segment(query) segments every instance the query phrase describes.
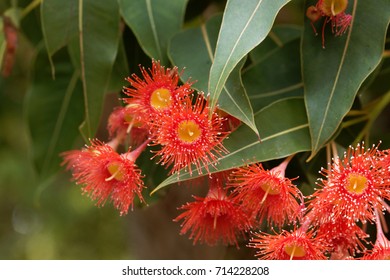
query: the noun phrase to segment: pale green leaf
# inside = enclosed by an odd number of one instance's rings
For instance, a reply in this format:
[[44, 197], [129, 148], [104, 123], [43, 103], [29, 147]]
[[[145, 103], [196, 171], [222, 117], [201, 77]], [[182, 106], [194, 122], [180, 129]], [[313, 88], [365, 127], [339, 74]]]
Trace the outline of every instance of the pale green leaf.
[[229, 0], [226, 6], [221, 27], [219, 34], [213, 63], [210, 70], [209, 78], [208, 91], [211, 96], [211, 107], [213, 108], [217, 103], [220, 95], [227, 79], [232, 71], [243, 58], [247, 54], [262, 41], [265, 39], [271, 28], [278, 12], [289, 0], [247, 0], [244, 5], [243, 2], [238, 0]]

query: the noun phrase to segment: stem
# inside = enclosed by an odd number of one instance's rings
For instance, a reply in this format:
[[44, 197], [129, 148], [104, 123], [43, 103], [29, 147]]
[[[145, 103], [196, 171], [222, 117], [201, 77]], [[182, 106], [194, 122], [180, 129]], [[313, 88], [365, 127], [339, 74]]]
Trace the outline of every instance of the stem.
[[272, 169], [271, 171], [275, 172], [276, 175], [277, 173], [279, 177], [285, 177], [285, 171], [287, 167], [287, 166], [291, 160], [294, 156], [294, 154], [288, 157], [281, 163], [277, 166]]
[[353, 119], [342, 123], [342, 127], [345, 128], [356, 124], [367, 120], [368, 118], [369, 120], [369, 116], [367, 115], [366, 115], [356, 118]]
[[355, 144], [361, 141], [366, 134], [368, 134], [369, 129], [371, 128], [373, 123], [377, 118], [380, 114], [390, 102], [390, 91], [388, 91], [377, 103], [368, 115], [368, 120], [366, 124], [363, 129], [356, 138], [355, 140]]
[[152, 140], [148, 139], [145, 141], [134, 150], [130, 152], [125, 153], [126, 158], [134, 162], [135, 162], [139, 155], [144, 151], [147, 146], [151, 141]]
[[375, 220], [377, 232], [377, 238], [375, 244], [376, 245], [381, 245], [385, 247], [389, 247], [390, 246], [390, 242], [386, 237], [383, 231], [381, 223], [378, 212], [375, 208], [375, 214], [376, 218]]
[[26, 16], [34, 9], [41, 4], [42, 0], [33, 0], [29, 5], [22, 10], [20, 17], [20, 19], [22, 19]]

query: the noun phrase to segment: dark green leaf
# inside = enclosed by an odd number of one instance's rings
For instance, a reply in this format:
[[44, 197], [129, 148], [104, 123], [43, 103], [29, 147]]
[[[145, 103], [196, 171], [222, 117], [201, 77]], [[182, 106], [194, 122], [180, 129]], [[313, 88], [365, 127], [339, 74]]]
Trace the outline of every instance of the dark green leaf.
[[125, 78], [130, 75], [129, 74], [129, 66], [128, 66], [126, 53], [124, 47], [123, 41], [121, 40], [118, 51], [117, 56], [114, 63], [110, 78], [108, 87], [107, 88], [107, 92], [120, 92], [122, 89], [125, 83]]
[[303, 96], [303, 85], [301, 77], [300, 56], [300, 41], [296, 39], [276, 49], [262, 59], [257, 61], [245, 69], [242, 79], [252, 104], [253, 110], [256, 112], [262, 108], [279, 99], [294, 96]]
[[117, 54], [120, 35], [120, 20], [118, 4], [116, 0], [97, 1], [91, 0], [85, 0], [80, 2], [79, 19], [80, 57], [81, 64], [80, 66], [83, 85], [85, 105], [85, 120], [80, 129], [85, 139], [93, 137], [99, 124], [104, 98], [112, 69]]
[[[210, 167], [210, 172], [216, 172], [242, 166], [251, 162], [259, 162], [286, 157], [292, 154], [310, 150], [310, 138], [305, 108], [303, 98], [291, 98], [280, 100], [262, 109], [255, 117], [256, 124], [262, 128], [262, 138], [261, 143], [248, 127], [242, 126], [232, 133], [224, 142], [224, 146], [228, 149], [229, 153], [221, 157], [217, 166], [218, 170], [214, 170]], [[173, 183], [187, 180], [198, 177], [197, 172], [193, 172], [192, 178], [188, 172], [183, 171], [178, 174], [174, 174], [161, 183], [153, 192]]]
[[166, 65], [168, 63], [167, 52], [168, 43], [172, 36], [180, 30], [183, 22], [186, 7], [188, 0], [171, 0], [168, 2], [164, 0], [120, 0], [119, 3], [122, 15], [127, 25], [131, 28], [145, 53], [150, 57], [161, 61], [162, 65]]
[[287, 43], [296, 39], [300, 38], [302, 31], [301, 27], [293, 25], [278, 25], [272, 28], [272, 29], [262, 43], [255, 48], [250, 52], [250, 57], [253, 62], [257, 63], [264, 59], [269, 55], [276, 51]]
[[78, 10], [79, 0], [68, 0], [64, 6], [64, 0], [46, 0], [41, 2], [41, 16], [42, 28], [47, 50], [50, 57], [51, 57], [59, 50], [67, 45], [69, 41], [77, 37], [78, 37]]
[[33, 80], [28, 92], [25, 105], [27, 118], [32, 142], [32, 156], [38, 171], [42, 179], [56, 172], [59, 168], [59, 164], [61, 160], [59, 156], [60, 152], [71, 149], [75, 141], [79, 135], [78, 127], [83, 118], [83, 103], [82, 86], [79, 80], [79, 73], [75, 72], [65, 51], [59, 52], [56, 58], [58, 57], [56, 79], [52, 80], [51, 69], [46, 52], [42, 49], [38, 55], [35, 62]]
[[[353, 17], [351, 25], [344, 35], [337, 37], [332, 34], [330, 23], [325, 27], [325, 50], [321, 46], [321, 36], [315, 36], [308, 20], [306, 18], [302, 49], [303, 71], [303, 79], [305, 86], [305, 98], [312, 140], [312, 157], [330, 139], [338, 128], [343, 118], [350, 109], [360, 86], [370, 73], [374, 70], [381, 60], [386, 32], [390, 17], [390, 2], [386, 0], [379, 0], [374, 3], [369, 1], [356, 0], [350, 1], [348, 11]], [[320, 21], [318, 29], [323, 25]], [[307, 1], [307, 7], [311, 4]]]
[[226, 81], [233, 70], [242, 59], [267, 36], [272, 26], [278, 11], [290, 0], [247, 0], [244, 5], [243, 2], [238, 0], [229, 0], [226, 6], [218, 39], [213, 63], [210, 72], [209, 78], [208, 91], [211, 95], [211, 107], [215, 107]]

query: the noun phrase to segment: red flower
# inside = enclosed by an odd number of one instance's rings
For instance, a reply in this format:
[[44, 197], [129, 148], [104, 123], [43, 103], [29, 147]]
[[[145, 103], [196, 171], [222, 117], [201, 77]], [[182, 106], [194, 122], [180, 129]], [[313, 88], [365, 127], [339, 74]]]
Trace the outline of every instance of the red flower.
[[314, 237], [312, 231], [306, 232], [299, 229], [292, 232], [290, 232], [283, 230], [281, 234], [272, 235], [267, 233], [256, 233], [249, 243], [249, 247], [254, 248], [258, 250], [255, 256], [263, 260], [321, 260], [326, 259], [324, 252], [326, 251], [327, 247], [320, 237]]
[[130, 134], [130, 146], [137, 146], [146, 140], [149, 134], [149, 129], [147, 124], [139, 117], [138, 112], [139, 112], [136, 104], [129, 104], [125, 107], [121, 107], [115, 108], [109, 117], [108, 122], [107, 129], [109, 132], [110, 138], [117, 138], [119, 142], [123, 142], [126, 138], [126, 134]]
[[377, 236], [376, 241], [374, 246], [371, 251], [366, 252], [362, 259], [369, 260], [390, 260], [390, 242], [386, 237], [383, 231], [380, 218], [378, 217], [383, 213], [379, 214], [379, 211], [375, 211], [376, 224], [377, 232]]
[[192, 175], [192, 164], [194, 164], [198, 172], [202, 173], [202, 166], [209, 172], [208, 165], [214, 166], [221, 155], [227, 152], [221, 142], [225, 135], [221, 130], [221, 120], [215, 113], [210, 117], [210, 113], [208, 103], [202, 96], [198, 96], [195, 101], [195, 105], [192, 105], [192, 100], [188, 97], [182, 105], [171, 109], [170, 113], [160, 117], [159, 121], [155, 123], [155, 143], [162, 145], [161, 150], [156, 152], [156, 156], [161, 157], [159, 161], [164, 165], [169, 166], [173, 165], [171, 173], [178, 171], [183, 168], [187, 168]]
[[141, 177], [140, 171], [134, 163], [135, 159], [131, 153], [120, 155], [117, 153], [108, 145], [95, 140], [91, 142], [91, 146], [87, 147], [81, 151], [77, 150], [69, 151], [62, 154], [64, 158], [64, 163], [69, 171], [71, 168], [73, 177], [77, 184], [85, 186], [81, 189], [93, 200], [96, 200], [98, 206], [103, 206], [109, 197], [110, 197], [115, 207], [119, 210], [121, 215], [127, 214], [128, 208], [133, 206], [133, 202], [136, 194], [143, 203], [144, 201], [141, 192], [144, 187]]
[[314, 223], [320, 223], [330, 217], [334, 220], [345, 217], [352, 226], [355, 221], [367, 222], [365, 221], [373, 221], [374, 213], [376, 209], [381, 210], [383, 206], [382, 200], [386, 199], [390, 199], [390, 192], [389, 185], [390, 179], [387, 171], [380, 166], [377, 155], [377, 148], [369, 149], [365, 151], [363, 146], [358, 145], [354, 150], [351, 146], [343, 159], [335, 158], [328, 170], [321, 170], [326, 179], [321, 179], [322, 188], [318, 190], [311, 196], [313, 199], [310, 203], [308, 209], [313, 211], [312, 215]]
[[303, 201], [303, 196], [297, 187], [293, 185], [290, 179], [284, 177], [284, 171], [289, 160], [289, 158], [279, 166], [271, 170], [265, 170], [261, 163], [254, 164], [239, 168], [232, 173], [231, 184], [235, 198], [245, 208], [252, 212], [254, 217], [258, 217], [261, 222], [265, 218], [269, 224], [273, 224], [280, 227], [286, 222], [292, 222], [301, 217]]
[[161, 66], [159, 61], [152, 60], [152, 69], [149, 69], [150, 74], [144, 68], [140, 68], [143, 76], [143, 79], [134, 74], [126, 80], [131, 84], [131, 88], [124, 87], [124, 93], [131, 97], [123, 99], [128, 103], [139, 104], [142, 109], [140, 112], [144, 115], [145, 118], [153, 122], [156, 115], [160, 115], [178, 104], [182, 98], [194, 92], [191, 88], [192, 83], [188, 81], [183, 86], [178, 86], [179, 78], [178, 68], [176, 66], [172, 69]]
[[317, 230], [317, 234], [324, 237], [329, 246], [331, 255], [331, 259], [343, 259], [347, 258], [363, 251], [365, 248], [362, 242], [364, 239], [370, 237], [361, 228], [354, 223], [352, 225], [346, 218], [341, 217], [337, 219], [328, 218], [328, 221], [320, 223], [319, 227]]
[[220, 239], [225, 244], [234, 244], [238, 247], [237, 236], [243, 236], [245, 231], [249, 229], [250, 225], [247, 215], [242, 210], [239, 205], [235, 204], [232, 200], [218, 184], [218, 182], [215, 181], [210, 184], [217, 184], [217, 185], [211, 186], [208, 194], [206, 198], [196, 197], [194, 202], [188, 203], [180, 208], [180, 209], [185, 211], [177, 217], [174, 221], [178, 221], [183, 220], [182, 225], [181, 234], [185, 234], [189, 231], [191, 232], [190, 239], [194, 239], [194, 245], [199, 241], [202, 243], [204, 242], [210, 245], [215, 245]]
[[314, 26], [314, 22], [316, 22], [322, 17], [324, 17], [324, 22], [322, 28], [322, 47], [325, 48], [325, 27], [327, 23], [331, 22], [332, 32], [337, 36], [339, 36], [346, 32], [352, 21], [352, 16], [345, 13], [345, 11], [348, 5], [348, 0], [319, 0], [315, 6], [309, 6], [306, 12], [306, 16], [310, 19], [312, 28], [317, 36], [316, 28]]
[[231, 133], [231, 132], [235, 130], [241, 125], [241, 121], [240, 120], [225, 112], [217, 108], [216, 109], [216, 113], [221, 117], [222, 121], [222, 131]]
[[379, 245], [375, 245], [374, 248], [365, 254], [362, 259], [367, 260], [390, 260], [390, 244], [386, 245], [388, 246]]

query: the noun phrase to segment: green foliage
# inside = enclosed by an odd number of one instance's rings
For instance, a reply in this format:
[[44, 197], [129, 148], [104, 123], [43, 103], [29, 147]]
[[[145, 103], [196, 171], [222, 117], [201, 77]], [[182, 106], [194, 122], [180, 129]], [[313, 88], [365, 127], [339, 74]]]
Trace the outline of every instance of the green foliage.
[[325, 51], [317, 52], [313, 46], [318, 45], [318, 41], [313, 35], [307, 19], [302, 40], [302, 54], [303, 76], [308, 116], [312, 138], [312, 156], [326, 144], [339, 127], [344, 117], [351, 108], [360, 87], [369, 74], [377, 67], [381, 60], [390, 16], [390, 10], [383, 7], [390, 7], [389, 1], [377, 1], [375, 5], [371, 5], [366, 1], [353, 1], [350, 8], [353, 20], [349, 29], [344, 36], [331, 38], [330, 25], [326, 31]]
[[[212, 107], [218, 107], [243, 123], [222, 142], [229, 152], [218, 159], [217, 169], [210, 167], [211, 173], [242, 166], [251, 162], [268, 162], [295, 155], [297, 159], [289, 168], [299, 175], [306, 194], [313, 190], [319, 162], [323, 163], [330, 143], [337, 143], [340, 148], [362, 140], [371, 145], [382, 139], [381, 149], [390, 147], [389, 119], [390, 87], [389, 34], [390, 0], [365, 1], [351, 0], [347, 11], [352, 15], [352, 24], [342, 36], [335, 36], [329, 23], [325, 29], [325, 49], [322, 48], [321, 33], [317, 37], [305, 12], [307, 7], [315, 5], [316, 1], [260, 0], [197, 1], [193, 0], [66, 0], [25, 1], [0, 5], [0, 59], [3, 75], [0, 79], [0, 123], [2, 130], [0, 137], [0, 155], [6, 160], [0, 164], [0, 202], [5, 201], [6, 215], [11, 216], [13, 207], [23, 202], [31, 208], [55, 209], [55, 214], [64, 219], [68, 229], [72, 227], [71, 218], [67, 217], [66, 208], [76, 218], [78, 226], [89, 220], [87, 215], [98, 215], [113, 228], [123, 226], [123, 220], [109, 220], [118, 213], [101, 214], [104, 210], [91, 210], [86, 202], [67, 193], [67, 188], [60, 189], [61, 197], [56, 193], [55, 185], [68, 186], [69, 177], [60, 176], [62, 171], [60, 153], [73, 149], [79, 149], [93, 137], [108, 142], [106, 129], [108, 113], [121, 104], [121, 89], [128, 84], [123, 80], [133, 72], [138, 73], [139, 64], [149, 67], [152, 59], [160, 60], [162, 65], [184, 69], [181, 76], [182, 82], [195, 81], [192, 88], [209, 94]], [[149, 158], [154, 155], [147, 150], [138, 160], [148, 186], [145, 196], [153, 192], [164, 195], [163, 188], [168, 192], [168, 186], [205, 175], [195, 173], [190, 176], [185, 170], [167, 177], [168, 171]], [[15, 33], [6, 33], [5, 18], [10, 18]], [[130, 256], [116, 242], [119, 258]], [[62, 232], [58, 238], [71, 242], [77, 233], [66, 237]], [[112, 254], [103, 252], [94, 257], [118, 258]], [[150, 205], [158, 203], [159, 196], [146, 199]], [[324, 18], [313, 24], [320, 32]], [[68, 252], [65, 258], [78, 258], [77, 253]], [[12, 258], [28, 258], [29, 254], [19, 253]], [[10, 45], [12, 35], [17, 35], [17, 45]], [[93, 258], [92, 252], [79, 255], [84, 258]], [[9, 235], [8, 230], [0, 230], [0, 237]], [[93, 224], [92, 228], [97, 231], [105, 227]], [[53, 231], [60, 230], [61, 226], [55, 223]], [[48, 256], [61, 258], [60, 253]]]

